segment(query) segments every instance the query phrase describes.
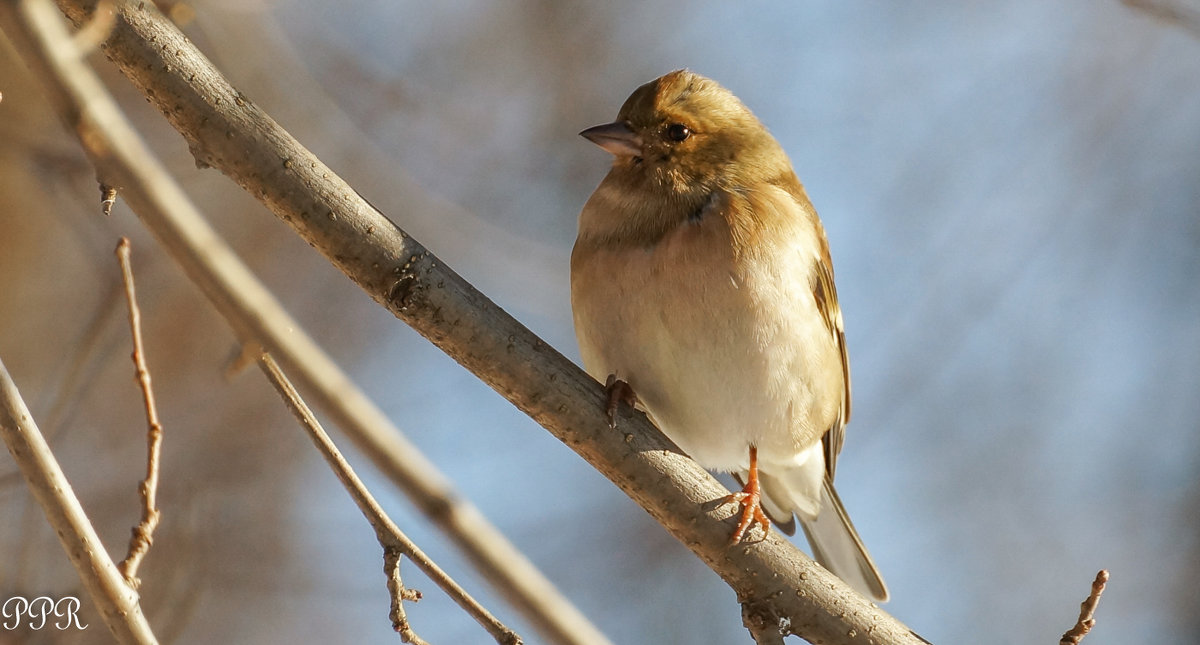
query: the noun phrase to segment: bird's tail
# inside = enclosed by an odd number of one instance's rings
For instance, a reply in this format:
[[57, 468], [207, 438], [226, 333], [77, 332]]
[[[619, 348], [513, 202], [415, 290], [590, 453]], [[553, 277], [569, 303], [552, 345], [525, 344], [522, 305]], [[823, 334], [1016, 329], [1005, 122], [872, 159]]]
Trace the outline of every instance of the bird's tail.
[[830, 480], [826, 477], [821, 492], [821, 501], [818, 514], [812, 520], [799, 516], [800, 522], [812, 550], [814, 559], [848, 584], [878, 602], [886, 602], [889, 596], [887, 588], [879, 572], [852, 523]]

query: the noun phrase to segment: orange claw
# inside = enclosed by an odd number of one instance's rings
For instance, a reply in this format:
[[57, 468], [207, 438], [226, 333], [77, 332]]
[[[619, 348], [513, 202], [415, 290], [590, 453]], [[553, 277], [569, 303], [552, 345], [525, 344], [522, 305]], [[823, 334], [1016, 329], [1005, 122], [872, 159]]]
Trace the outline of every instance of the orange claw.
[[764, 533], [764, 539], [769, 530], [769, 520], [761, 507], [761, 490], [758, 479], [757, 458], [757, 450], [756, 446], [750, 446], [750, 466], [747, 480], [741, 492], [733, 493], [720, 499], [719, 504], [735, 502], [740, 504], [742, 508], [740, 520], [731, 538], [729, 546], [735, 546], [741, 542], [752, 525], [757, 524], [761, 527]]

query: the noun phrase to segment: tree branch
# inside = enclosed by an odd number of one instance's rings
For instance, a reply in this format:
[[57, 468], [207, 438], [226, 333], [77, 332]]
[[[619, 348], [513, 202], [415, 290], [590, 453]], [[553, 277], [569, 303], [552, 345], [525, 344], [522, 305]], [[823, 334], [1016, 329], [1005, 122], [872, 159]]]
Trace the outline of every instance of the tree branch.
[[[717, 507], [709, 503], [727, 493], [713, 477], [685, 456], [640, 415], [625, 422], [622, 433], [610, 431], [602, 413], [605, 400], [600, 385], [463, 280], [436, 257], [389, 221], [220, 75], [186, 38], [148, 4], [121, 3], [118, 22], [103, 50], [187, 140], [199, 163], [217, 168], [254, 195], [383, 306], [418, 331], [566, 443], [635, 500], [736, 590], [740, 601], [767, 608], [792, 632], [811, 640], [829, 643], [919, 643], [919, 639], [899, 622], [862, 598], [774, 532], [760, 543], [726, 547], [734, 523], [729, 506]], [[77, 24], [85, 20], [92, 2], [60, 0], [60, 4]], [[121, 185], [105, 175], [111, 165], [102, 158], [96, 161], [104, 183]]]
[[1071, 629], [1064, 633], [1060, 640], [1060, 645], [1078, 645], [1095, 625], [1094, 613], [1109, 578], [1109, 571], [1100, 569], [1093, 582], [1088, 596], [1081, 604], [1080, 613], [1076, 623]]
[[33, 494], [79, 575], [88, 595], [96, 605], [104, 622], [116, 641], [123, 644], [153, 644], [157, 641], [141, 610], [138, 593], [128, 585], [107, 553], [68, 481], [39, 430], [5, 366], [0, 359], [0, 433]]
[[383, 550], [389, 590], [392, 594], [392, 607], [393, 625], [406, 643], [423, 643], [409, 627], [402, 606], [404, 600], [416, 601], [421, 595], [406, 588], [400, 581], [399, 568], [401, 554], [406, 555], [449, 596], [481, 625], [502, 645], [521, 645], [521, 638], [484, 608], [431, 559], [391, 520], [344, 458], [302, 398], [270, 355], [259, 350], [258, 365], [307, 433], [372, 527]]
[[402, 554], [399, 549], [391, 547], [384, 547], [384, 568], [387, 579], [387, 585], [391, 599], [391, 606], [389, 612], [394, 629], [400, 636], [402, 642], [414, 645], [430, 645], [412, 630], [403, 606], [404, 602], [416, 602], [422, 598], [421, 592], [407, 587], [403, 584], [400, 572]]
[[148, 552], [153, 540], [153, 534], [160, 521], [161, 514], [156, 504], [163, 428], [158, 416], [148, 365], [145, 360], [140, 319], [140, 311], [137, 303], [130, 257], [130, 241], [123, 237], [117, 246], [116, 251], [122, 272], [133, 346], [132, 359], [135, 365], [137, 380], [142, 391], [148, 426], [147, 435], [147, 475], [139, 487], [139, 495], [142, 501], [142, 519], [133, 530], [126, 558], [117, 566], [131, 587], [138, 590], [140, 583], [137, 574], [141, 561]]

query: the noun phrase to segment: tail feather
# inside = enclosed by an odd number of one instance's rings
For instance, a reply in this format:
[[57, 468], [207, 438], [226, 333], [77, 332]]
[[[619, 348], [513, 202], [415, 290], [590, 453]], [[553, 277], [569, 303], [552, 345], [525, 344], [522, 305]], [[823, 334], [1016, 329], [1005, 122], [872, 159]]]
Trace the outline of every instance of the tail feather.
[[[789, 535], [794, 534], [797, 518], [811, 546], [814, 559], [859, 592], [879, 602], [887, 601], [889, 594], [880, 574], [853, 525], [839, 497], [825, 468], [822, 444], [817, 444], [796, 456], [794, 462], [782, 468], [765, 465], [759, 467], [759, 479], [763, 493], [761, 502], [766, 513], [781, 530]], [[745, 481], [745, 473], [734, 473], [740, 483]]]
[[851, 586], [878, 602], [887, 602], [889, 595], [885, 583], [853, 525], [831, 481], [826, 477], [821, 492], [820, 512], [812, 519], [800, 518], [800, 523], [812, 549], [814, 559]]

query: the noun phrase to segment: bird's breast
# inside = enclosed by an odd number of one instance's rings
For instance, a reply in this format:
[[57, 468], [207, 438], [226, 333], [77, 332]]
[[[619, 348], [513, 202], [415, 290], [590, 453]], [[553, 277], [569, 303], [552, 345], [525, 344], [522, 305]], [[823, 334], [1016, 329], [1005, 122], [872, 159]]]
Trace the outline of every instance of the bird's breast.
[[836, 391], [814, 379], [833, 357], [833, 349], [813, 304], [800, 249], [787, 251], [784, 257], [738, 254], [727, 220], [711, 215], [679, 224], [652, 245], [591, 244], [582, 236], [572, 255], [572, 302], [576, 331], [586, 370], [601, 383], [611, 373], [629, 382], [649, 415], [668, 436], [700, 463], [711, 468], [729, 470], [743, 468], [749, 442], [785, 458], [818, 440], [832, 417]]

